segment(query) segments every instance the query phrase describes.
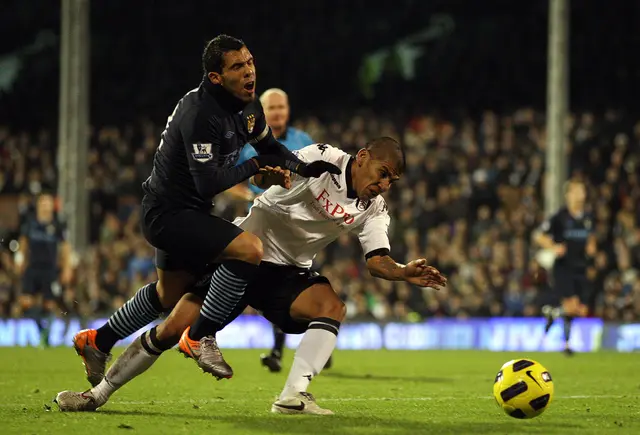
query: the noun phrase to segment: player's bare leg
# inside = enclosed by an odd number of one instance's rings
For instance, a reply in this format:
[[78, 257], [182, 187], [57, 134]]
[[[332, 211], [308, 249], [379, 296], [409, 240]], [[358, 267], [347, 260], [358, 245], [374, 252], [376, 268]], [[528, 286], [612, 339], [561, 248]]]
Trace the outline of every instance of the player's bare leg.
[[73, 344], [77, 354], [82, 358], [87, 379], [92, 386], [96, 386], [103, 379], [107, 363], [111, 357], [110, 351], [118, 341], [129, 336], [157, 319], [162, 312], [171, 309], [178, 301], [185, 291], [194, 281], [194, 276], [184, 271], [166, 271], [157, 269], [159, 280], [145, 285], [128, 301], [110, 317], [108, 321], [101, 327], [97, 329], [88, 329], [80, 331], [73, 337]]
[[19, 301], [22, 311], [23, 315], [27, 318], [32, 319], [36, 324], [38, 328], [39, 334], [42, 335], [43, 324], [42, 323], [42, 311], [41, 307], [35, 297], [29, 294], [23, 294], [19, 296]]
[[273, 404], [271, 409], [272, 413], [293, 414], [308, 414], [329, 415], [334, 413], [318, 406], [313, 395], [307, 392], [308, 387], [312, 379], [320, 373], [334, 350], [340, 325], [346, 315], [346, 308], [329, 284], [315, 284], [300, 294], [293, 303], [290, 310], [291, 318], [310, 320], [308, 328], [304, 335], [296, 352], [292, 366], [283, 390], [278, 399]]
[[565, 344], [564, 353], [569, 356], [573, 355], [574, 351], [570, 347], [570, 338], [573, 319], [582, 315], [583, 310], [578, 296], [572, 296], [562, 300], [562, 315], [564, 322], [564, 330]]
[[224, 261], [212, 276], [210, 287], [197, 320], [182, 336], [180, 340], [180, 351], [195, 360], [201, 369], [219, 379], [233, 377], [233, 370], [225, 360], [216, 342], [215, 334], [222, 326], [229, 317], [242, 297], [249, 280], [253, 277], [262, 259], [263, 253], [262, 243], [259, 238], [249, 232], [243, 232], [226, 247], [221, 256]]
[[41, 334], [41, 346], [45, 347], [49, 347], [49, 336], [52, 325], [55, 319], [55, 313], [59, 311], [58, 302], [55, 300], [47, 299], [43, 299], [42, 303]]
[[110, 368], [106, 375], [97, 386], [84, 392], [64, 391], [58, 394], [54, 400], [58, 405], [60, 410], [72, 412], [93, 411], [106, 404], [112, 394], [124, 385], [150, 368], [164, 351], [170, 349], [177, 344], [180, 339], [181, 334], [197, 317], [203, 300], [193, 294], [187, 293], [180, 301], [164, 322], [137, 338], [118, 358]]
[[542, 307], [542, 313], [546, 320], [545, 329], [545, 334], [547, 334], [551, 328], [553, 324], [557, 318], [561, 317], [562, 313], [562, 309], [559, 307], [555, 307], [550, 305], [546, 305]]

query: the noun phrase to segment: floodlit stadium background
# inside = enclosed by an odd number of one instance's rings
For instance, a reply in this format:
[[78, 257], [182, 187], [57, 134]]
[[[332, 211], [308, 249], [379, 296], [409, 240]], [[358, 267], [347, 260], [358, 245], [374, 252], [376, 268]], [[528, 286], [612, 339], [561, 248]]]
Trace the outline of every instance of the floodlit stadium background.
[[[547, 2], [395, 1], [392, 8], [375, 7], [371, 2], [330, 0], [276, 5], [271, 2], [92, 2], [64, 1], [71, 18], [67, 24], [59, 2], [8, 2], [0, 17], [0, 328], [0, 346], [24, 346], [38, 343], [36, 326], [23, 317], [16, 300], [22, 284], [12, 261], [20, 221], [34, 194], [44, 187], [58, 189], [60, 210], [69, 221], [77, 262], [74, 284], [62, 291], [66, 309], [52, 329], [51, 344], [69, 345], [72, 332], [112, 313], [143, 283], [155, 279], [152, 252], [138, 230], [140, 183], [148, 176], [161, 129], [178, 99], [201, 80], [200, 57], [204, 41], [222, 32], [243, 38], [256, 58], [259, 91], [278, 86], [289, 92], [293, 123], [316, 139], [355, 152], [368, 138], [384, 134], [401, 139], [407, 150], [408, 171], [387, 197], [393, 217], [391, 254], [400, 261], [424, 256], [449, 277], [449, 288], [436, 292], [370, 278], [363, 268], [362, 254], [356, 240], [345, 236], [317, 257], [316, 267], [328, 277], [348, 306], [348, 322], [342, 329], [338, 348], [556, 350], [563, 346], [560, 327], [543, 341], [540, 308], [550, 298], [545, 272], [535, 261], [530, 235], [558, 199], [559, 186], [567, 176], [582, 176], [588, 181], [590, 207], [596, 217], [599, 253], [589, 275], [596, 290], [590, 304], [593, 317], [577, 322], [572, 339], [576, 351], [606, 348], [628, 351], [640, 349], [640, 269], [639, 81], [637, 6], [630, 0], [605, 9], [597, 1], [576, 1], [567, 20], [558, 20], [560, 32], [551, 40]], [[271, 338], [268, 323], [256, 317], [243, 317], [219, 338], [222, 347], [269, 347]], [[229, 217], [244, 213], [247, 206], [222, 195], [217, 200], [217, 213]], [[562, 50], [563, 27], [568, 32], [569, 50]], [[568, 98], [568, 114], [562, 114], [564, 98]]]

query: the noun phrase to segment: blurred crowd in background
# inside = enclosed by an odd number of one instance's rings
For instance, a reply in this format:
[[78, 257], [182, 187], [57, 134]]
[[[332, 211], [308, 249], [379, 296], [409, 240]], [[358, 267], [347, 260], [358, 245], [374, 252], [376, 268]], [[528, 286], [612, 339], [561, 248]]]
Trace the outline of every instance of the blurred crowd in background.
[[[407, 151], [407, 171], [387, 196], [393, 223], [390, 232], [393, 258], [402, 262], [423, 257], [447, 275], [450, 285], [440, 292], [371, 278], [364, 267], [363, 254], [355, 237], [343, 236], [315, 259], [314, 268], [328, 277], [346, 303], [350, 319], [415, 320], [438, 317], [527, 316], [539, 315], [540, 307], [552, 299], [546, 271], [537, 264], [530, 236], [544, 219], [542, 195], [545, 181], [545, 117], [531, 109], [521, 109], [501, 114], [488, 111], [476, 117], [461, 116], [448, 118], [428, 115], [382, 117], [366, 111], [338, 119], [301, 118], [294, 124], [318, 142], [329, 143], [354, 154], [370, 138], [384, 135], [401, 139]], [[88, 188], [90, 192], [90, 250], [78, 258], [73, 284], [61, 291], [62, 312], [71, 315], [91, 316], [113, 312], [143, 284], [156, 279], [153, 252], [140, 233], [138, 208], [143, 180], [149, 175], [163, 122], [141, 121], [134, 125], [96, 128], [91, 133]], [[613, 110], [597, 115], [586, 113], [572, 115], [566, 122], [569, 175], [588, 183], [588, 208], [594, 215], [598, 246], [596, 261], [587, 273], [592, 284], [591, 313], [607, 320], [640, 320], [640, 229], [638, 225], [640, 209], [640, 122]], [[0, 126], [0, 195], [19, 195], [20, 210], [26, 210], [35, 193], [56, 186], [56, 137], [46, 131], [21, 132]], [[0, 218], [0, 316], [20, 316], [20, 307], [15, 302], [21, 286], [8, 241], [17, 238], [16, 228], [11, 228]], [[230, 218], [247, 213], [247, 204], [222, 193], [216, 200], [215, 213]]]

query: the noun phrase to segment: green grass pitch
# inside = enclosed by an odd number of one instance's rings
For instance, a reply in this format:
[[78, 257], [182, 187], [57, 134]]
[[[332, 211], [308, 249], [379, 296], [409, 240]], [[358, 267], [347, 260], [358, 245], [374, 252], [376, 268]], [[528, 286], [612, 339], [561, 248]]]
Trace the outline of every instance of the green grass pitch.
[[[536, 353], [520, 354], [461, 351], [340, 351], [335, 354], [334, 367], [314, 379], [310, 391], [315, 394], [320, 405], [334, 410], [335, 416], [286, 416], [269, 414], [271, 402], [281, 388], [291, 361], [292, 351], [287, 352], [285, 372], [271, 375], [258, 365], [259, 350], [226, 350], [225, 355], [235, 370], [235, 378], [218, 382], [200, 372], [192, 361], [186, 360], [174, 351], [167, 352], [151, 370], [115, 394], [110, 403], [95, 413], [61, 413], [51, 401], [57, 392], [67, 389], [85, 390], [87, 386], [79, 359], [71, 349], [0, 348], [0, 434], [178, 434], [220, 433], [225, 434], [506, 434], [640, 434], [640, 361], [637, 354], [593, 353], [568, 358], [560, 354]], [[540, 418], [522, 421], [508, 417], [497, 407], [491, 395], [495, 374], [504, 362], [519, 357], [533, 358], [543, 364], [553, 375], [556, 391], [553, 403]]]

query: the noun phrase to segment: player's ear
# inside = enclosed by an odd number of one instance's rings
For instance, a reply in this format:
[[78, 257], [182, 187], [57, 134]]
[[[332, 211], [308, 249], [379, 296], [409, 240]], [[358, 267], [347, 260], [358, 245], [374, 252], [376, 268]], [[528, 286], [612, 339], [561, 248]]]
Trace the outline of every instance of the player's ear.
[[364, 148], [363, 148], [358, 151], [356, 158], [356, 162], [358, 163], [358, 166], [362, 166], [364, 164], [369, 160], [370, 156], [370, 155], [369, 151]]
[[208, 75], [209, 80], [214, 84], [219, 85], [222, 83], [222, 78], [220, 74], [216, 72], [209, 72]]

